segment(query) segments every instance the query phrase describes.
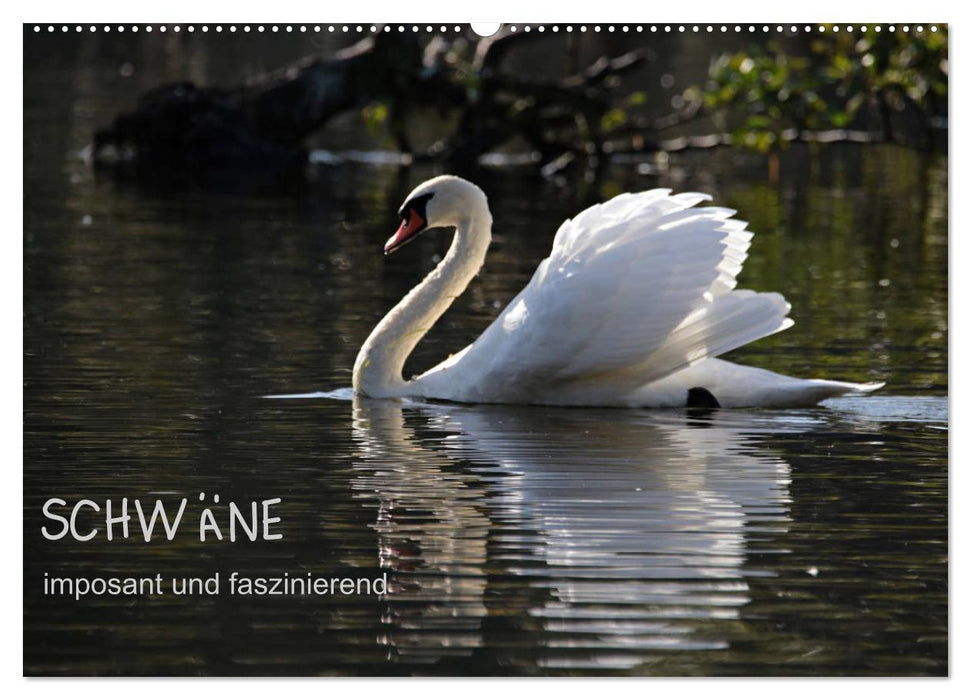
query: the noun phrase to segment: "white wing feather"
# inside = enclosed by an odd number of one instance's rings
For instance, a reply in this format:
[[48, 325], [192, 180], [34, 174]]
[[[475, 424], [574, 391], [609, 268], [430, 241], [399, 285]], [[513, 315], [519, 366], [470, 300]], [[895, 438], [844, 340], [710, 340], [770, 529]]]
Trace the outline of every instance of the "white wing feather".
[[713, 357], [790, 326], [789, 306], [779, 294], [733, 291], [752, 237], [744, 222], [731, 219], [733, 209], [694, 206], [709, 197], [693, 193], [670, 196], [670, 190], [658, 189], [636, 194], [624, 194], [588, 209], [559, 227], [550, 256], [541, 263], [530, 282], [473, 344], [418, 378], [415, 387], [429, 397], [468, 401], [497, 401], [558, 402], [584, 395], [630, 392], [706, 358]]

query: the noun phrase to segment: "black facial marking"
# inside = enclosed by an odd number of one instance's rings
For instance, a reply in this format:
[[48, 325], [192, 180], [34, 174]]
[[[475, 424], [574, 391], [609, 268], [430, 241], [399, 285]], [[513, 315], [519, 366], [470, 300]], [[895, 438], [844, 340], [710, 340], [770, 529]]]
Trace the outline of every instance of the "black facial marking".
[[434, 193], [428, 193], [411, 199], [404, 203], [397, 213], [403, 219], [407, 218], [409, 210], [415, 211], [420, 216], [422, 220], [427, 222], [426, 209], [427, 203], [434, 195]]

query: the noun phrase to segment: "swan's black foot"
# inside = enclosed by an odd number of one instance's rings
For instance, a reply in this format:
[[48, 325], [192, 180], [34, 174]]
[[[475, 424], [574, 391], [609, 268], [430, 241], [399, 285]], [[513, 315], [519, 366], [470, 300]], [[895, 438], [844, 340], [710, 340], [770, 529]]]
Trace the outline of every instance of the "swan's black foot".
[[720, 408], [720, 404], [715, 396], [707, 389], [703, 387], [696, 387], [688, 389], [687, 396], [686, 408], [705, 409], [709, 409]]

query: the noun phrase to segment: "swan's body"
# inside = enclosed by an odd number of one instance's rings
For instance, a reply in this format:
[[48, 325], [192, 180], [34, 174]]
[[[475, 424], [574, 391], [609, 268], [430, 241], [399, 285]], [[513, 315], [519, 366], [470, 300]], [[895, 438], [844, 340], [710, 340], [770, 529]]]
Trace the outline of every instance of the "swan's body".
[[709, 197], [699, 194], [671, 195], [669, 189], [626, 194], [588, 209], [559, 227], [550, 256], [540, 264], [531, 281], [474, 343], [410, 382], [401, 377], [409, 353], [482, 267], [490, 241], [492, 220], [485, 196], [477, 186], [456, 177], [442, 176], [425, 182], [410, 195], [401, 209], [402, 225], [384, 249], [389, 253], [429, 227], [455, 226], [455, 239], [441, 263], [378, 324], [356, 358], [353, 377], [355, 392], [375, 398], [416, 397], [472, 403], [675, 407], [686, 405], [689, 388], [705, 388], [723, 407], [811, 405], [831, 396], [875, 390], [883, 385], [797, 379], [716, 359], [718, 355], [791, 326], [788, 304], [780, 294], [733, 290], [752, 236], [729, 208], [691, 208]]

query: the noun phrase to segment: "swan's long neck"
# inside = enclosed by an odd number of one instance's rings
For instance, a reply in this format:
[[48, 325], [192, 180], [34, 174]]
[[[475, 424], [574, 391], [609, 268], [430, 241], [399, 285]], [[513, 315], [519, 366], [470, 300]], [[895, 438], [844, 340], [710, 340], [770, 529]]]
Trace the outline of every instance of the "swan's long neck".
[[417, 344], [473, 279], [483, 264], [491, 238], [492, 219], [484, 200], [481, 205], [460, 217], [450, 248], [442, 261], [386, 315], [373, 331], [358, 354], [353, 371], [353, 384], [356, 392], [375, 398], [408, 396], [408, 383], [402, 378], [402, 370], [406, 360]]

